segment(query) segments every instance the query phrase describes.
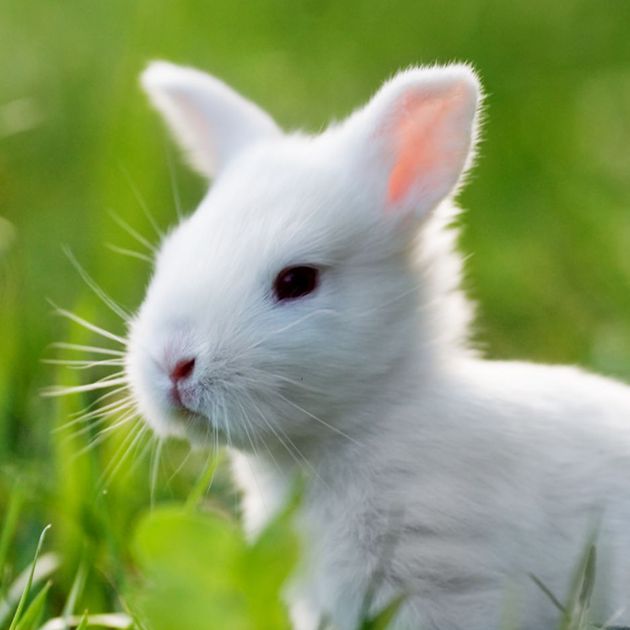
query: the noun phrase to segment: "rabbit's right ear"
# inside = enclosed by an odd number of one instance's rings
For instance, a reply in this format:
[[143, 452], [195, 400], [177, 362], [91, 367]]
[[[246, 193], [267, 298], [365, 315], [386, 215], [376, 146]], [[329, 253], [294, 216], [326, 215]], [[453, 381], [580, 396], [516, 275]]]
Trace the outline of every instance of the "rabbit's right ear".
[[208, 177], [214, 177], [228, 161], [244, 148], [258, 141], [282, 133], [268, 114], [217, 79], [201, 71], [164, 62], [152, 62], [141, 76], [141, 83], [153, 104], [163, 116], [180, 144], [187, 153], [194, 168]]
[[477, 133], [480, 85], [475, 73], [467, 65], [456, 64], [442, 67], [417, 67], [401, 72], [383, 86], [366, 106], [350, 117], [344, 125], [343, 143], [351, 149], [351, 161], [363, 183], [370, 187], [371, 195], [382, 207], [384, 216], [402, 219], [410, 216], [422, 220], [444, 199], [455, 192], [464, 173], [471, 163]]

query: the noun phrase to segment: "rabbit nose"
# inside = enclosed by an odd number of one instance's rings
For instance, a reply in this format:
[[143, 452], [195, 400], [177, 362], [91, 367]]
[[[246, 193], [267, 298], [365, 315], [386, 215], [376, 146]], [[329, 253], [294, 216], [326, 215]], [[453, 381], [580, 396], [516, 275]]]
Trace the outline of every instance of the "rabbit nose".
[[192, 373], [194, 369], [196, 361], [194, 357], [180, 360], [176, 363], [170, 372], [170, 378], [173, 383], [176, 384], [188, 378]]

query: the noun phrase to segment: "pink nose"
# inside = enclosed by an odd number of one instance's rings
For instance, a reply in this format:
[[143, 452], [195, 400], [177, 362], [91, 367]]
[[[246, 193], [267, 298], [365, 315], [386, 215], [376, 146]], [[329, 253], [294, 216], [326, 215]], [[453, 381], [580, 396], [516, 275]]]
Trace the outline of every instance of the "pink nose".
[[183, 359], [177, 362], [172, 369], [170, 373], [170, 377], [171, 381], [175, 384], [189, 377], [192, 373], [195, 366], [195, 358], [188, 359]]

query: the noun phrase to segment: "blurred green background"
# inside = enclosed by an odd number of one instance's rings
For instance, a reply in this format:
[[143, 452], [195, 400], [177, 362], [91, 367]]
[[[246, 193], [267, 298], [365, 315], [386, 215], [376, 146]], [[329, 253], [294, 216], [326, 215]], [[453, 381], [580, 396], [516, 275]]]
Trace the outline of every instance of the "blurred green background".
[[[67, 591], [81, 554], [88, 554], [92, 568], [84, 597], [92, 609], [116, 608], [114, 592], [128, 569], [128, 528], [149, 503], [149, 457], [133, 468], [131, 456], [104, 494], [95, 495], [98, 480], [122, 439], [118, 434], [85, 456], [74, 457], [91, 435], [65, 440], [50, 431], [95, 397], [78, 397], [59, 403], [37, 396], [43, 384], [85, 382], [85, 374], [58, 370], [39, 362], [56, 354], [46, 346], [58, 340], [95, 341], [51, 314], [47, 297], [121, 334], [124, 327], [91, 294], [61, 251], [66, 244], [106, 291], [131, 310], [139, 303], [150, 271], [145, 263], [111, 252], [106, 243], [139, 250], [139, 246], [108, 214], [113, 211], [152, 241], [156, 238], [137, 198], [136, 190], [163, 227], [175, 222], [177, 198], [186, 212], [194, 209], [205, 183], [186, 170], [138, 88], [137, 76], [149, 59], [164, 58], [212, 71], [265, 107], [285, 128], [321, 129], [331, 118], [340, 118], [367, 99], [385, 78], [406, 65], [467, 59], [478, 69], [486, 89], [486, 119], [478, 164], [462, 197], [462, 247], [468, 255], [466, 285], [479, 304], [478, 343], [489, 356], [576, 363], [630, 380], [630, 6], [629, 0], [432, 0], [258, 0], [182, 0], [170, 3], [153, 0], [0, 0], [0, 505], [3, 515], [18, 483], [22, 506], [9, 554], [10, 567], [26, 566], [43, 523], [53, 522], [50, 546], [63, 554], [64, 565], [48, 606], [54, 611]], [[174, 446], [156, 488], [156, 501], [184, 498], [205, 460], [196, 454], [178, 471], [182, 447]]]

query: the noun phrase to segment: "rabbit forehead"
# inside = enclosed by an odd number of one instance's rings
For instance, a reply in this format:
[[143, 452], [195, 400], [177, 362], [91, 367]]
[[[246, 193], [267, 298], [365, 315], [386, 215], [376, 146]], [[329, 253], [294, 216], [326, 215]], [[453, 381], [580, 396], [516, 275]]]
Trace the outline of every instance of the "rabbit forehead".
[[278, 257], [305, 261], [307, 257], [337, 256], [342, 249], [351, 247], [352, 243], [370, 223], [364, 220], [368, 215], [358, 209], [355, 195], [342, 167], [334, 164], [315, 142], [305, 139], [300, 141], [259, 148], [238, 159], [222, 174], [178, 238], [188, 242], [188, 247], [194, 248], [193, 240], [206, 256], [216, 257], [218, 263], [234, 261], [241, 253], [250, 259], [254, 251], [262, 262], [268, 258], [273, 265]]

